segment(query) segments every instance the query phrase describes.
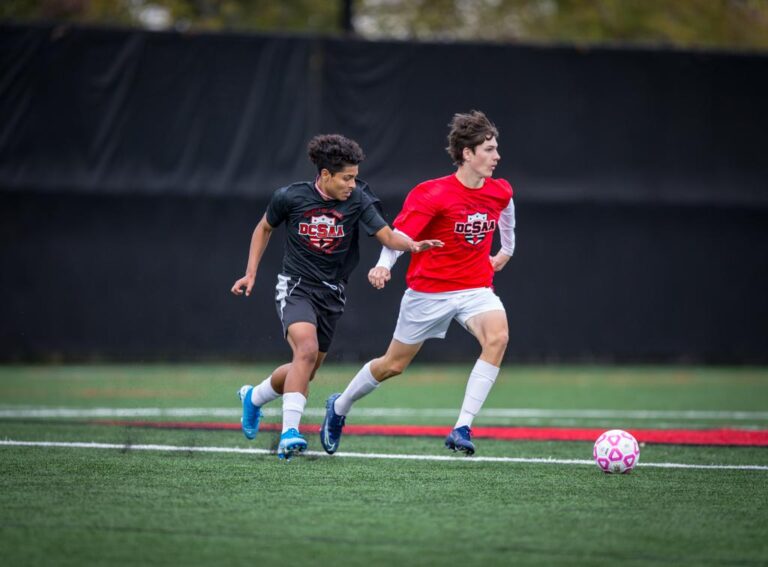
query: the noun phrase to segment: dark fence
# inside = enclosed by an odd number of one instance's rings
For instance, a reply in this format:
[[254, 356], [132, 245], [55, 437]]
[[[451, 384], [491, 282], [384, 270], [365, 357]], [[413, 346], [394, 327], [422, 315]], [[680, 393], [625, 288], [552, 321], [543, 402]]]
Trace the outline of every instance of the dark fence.
[[[519, 250], [495, 284], [510, 314], [510, 360], [768, 362], [768, 159], [765, 151], [768, 128], [768, 57], [754, 55], [476, 45], [407, 44], [259, 36], [206, 36], [68, 28], [4, 27], [0, 29], [0, 337], [0, 360], [90, 360], [275, 359], [286, 355], [271, 297], [281, 253], [281, 233], [270, 245], [252, 298], [234, 298], [227, 290], [244, 269], [250, 233], [275, 187], [313, 175], [305, 156], [306, 141], [317, 132], [341, 132], [360, 141], [368, 155], [361, 172], [384, 201], [390, 220], [415, 182], [451, 171], [444, 147], [447, 122], [454, 112], [483, 108], [501, 129], [501, 172], [516, 188]], [[366, 286], [365, 273], [379, 252], [376, 240], [366, 240], [331, 358], [359, 361], [384, 349], [391, 336], [403, 287], [404, 260], [390, 288], [377, 292]], [[428, 343], [421, 359], [471, 360], [478, 353], [472, 339], [456, 327], [445, 340]]]

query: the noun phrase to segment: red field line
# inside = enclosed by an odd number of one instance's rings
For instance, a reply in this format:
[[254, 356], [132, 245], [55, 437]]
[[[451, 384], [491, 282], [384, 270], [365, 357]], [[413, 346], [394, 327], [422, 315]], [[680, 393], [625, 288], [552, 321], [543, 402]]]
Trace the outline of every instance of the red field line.
[[[628, 429], [640, 443], [699, 445], [763, 446], [768, 446], [768, 430], [712, 429]], [[472, 431], [473, 438], [482, 438], [504, 440], [569, 441], [593, 441], [605, 430], [592, 428], [529, 427], [474, 427]], [[405, 436], [419, 436], [442, 437], [448, 433], [449, 428], [442, 426], [388, 425], [350, 425], [344, 427], [344, 433], [354, 435]], [[201, 422], [125, 421], [96, 421], [95, 423], [106, 425], [177, 429], [240, 430], [239, 423]], [[280, 423], [263, 423], [259, 429], [263, 431], [280, 431]], [[305, 432], [317, 433], [320, 429], [317, 424], [304, 425]]]

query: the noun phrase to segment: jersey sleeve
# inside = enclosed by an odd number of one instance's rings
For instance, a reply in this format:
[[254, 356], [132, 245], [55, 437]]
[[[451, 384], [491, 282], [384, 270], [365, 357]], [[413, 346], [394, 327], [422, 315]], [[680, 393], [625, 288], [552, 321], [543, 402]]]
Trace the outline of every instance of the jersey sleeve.
[[288, 188], [284, 187], [274, 192], [267, 207], [266, 214], [267, 223], [272, 227], [277, 227], [288, 218], [289, 205]]
[[363, 191], [361, 201], [362, 213], [359, 221], [361, 225], [366, 231], [369, 236], [373, 235], [383, 228], [388, 225], [380, 213], [380, 202], [375, 196], [371, 197], [368, 192]]
[[422, 231], [437, 213], [437, 207], [432, 197], [423, 185], [419, 185], [412, 190], [408, 195], [400, 212], [396, 218], [393, 224], [396, 228], [404, 233], [414, 240], [418, 240]]
[[508, 194], [510, 201], [514, 196], [514, 190], [510, 183], [505, 179], [498, 179], [501, 183], [501, 185]]
[[380, 215], [384, 216], [384, 212], [383, 207], [381, 201], [366, 182], [358, 178], [357, 181], [359, 185], [362, 192], [368, 196], [373, 203]]

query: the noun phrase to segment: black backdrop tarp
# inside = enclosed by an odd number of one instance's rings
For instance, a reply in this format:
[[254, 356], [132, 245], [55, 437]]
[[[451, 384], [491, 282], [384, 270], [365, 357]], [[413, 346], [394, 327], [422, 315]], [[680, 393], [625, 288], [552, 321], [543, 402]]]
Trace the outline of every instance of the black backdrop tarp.
[[768, 205], [766, 145], [768, 133], [768, 56], [480, 45], [439, 45], [252, 36], [207, 36], [53, 28], [0, 28], [0, 183], [5, 190], [84, 191], [98, 193], [159, 193], [258, 196], [308, 173], [304, 149], [309, 137], [319, 132], [340, 131], [360, 141], [370, 155], [363, 172], [383, 196], [401, 195], [417, 180], [441, 175], [448, 167], [443, 150], [446, 124], [453, 113], [475, 107], [485, 110], [501, 128], [504, 172], [534, 200], [587, 200], [759, 204]]
[[[276, 358], [286, 355], [270, 296], [279, 261], [281, 235], [270, 245], [254, 296], [246, 301], [227, 294], [244, 267], [250, 233], [275, 187], [313, 175], [304, 153], [307, 140], [318, 132], [341, 132], [360, 141], [368, 155], [361, 172], [383, 199], [391, 220], [412, 184], [451, 171], [444, 147], [447, 122], [455, 111], [483, 108], [501, 129], [501, 175], [513, 182], [518, 210], [518, 253], [496, 282], [511, 317], [510, 360], [680, 360], [714, 362], [768, 362], [768, 161], [765, 150], [768, 127], [768, 57], [756, 55], [481, 45], [377, 43], [319, 38], [190, 35], [90, 29], [0, 26], [0, 247], [0, 359], [101, 359]], [[404, 266], [399, 267], [391, 289], [375, 293], [363, 280], [378, 251], [374, 241], [366, 241], [332, 357], [358, 361], [385, 348], [394, 326]], [[477, 352], [471, 340], [458, 329], [424, 349], [423, 359], [473, 359]]]

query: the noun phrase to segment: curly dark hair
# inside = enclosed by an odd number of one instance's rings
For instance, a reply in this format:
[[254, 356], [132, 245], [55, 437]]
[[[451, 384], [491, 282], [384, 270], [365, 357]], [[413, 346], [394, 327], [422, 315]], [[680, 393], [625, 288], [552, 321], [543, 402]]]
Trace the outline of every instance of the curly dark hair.
[[498, 131], [496, 127], [486, 116], [482, 111], [472, 110], [467, 114], [456, 113], [449, 124], [451, 129], [448, 135], [448, 144], [446, 150], [453, 161], [454, 165], [459, 166], [464, 162], [463, 153], [464, 148], [474, 149], [486, 141], [499, 136]]
[[323, 169], [327, 169], [333, 175], [350, 165], [357, 165], [365, 159], [363, 151], [355, 141], [338, 134], [325, 134], [313, 137], [309, 142], [308, 151], [309, 158], [317, 168], [318, 174]]

